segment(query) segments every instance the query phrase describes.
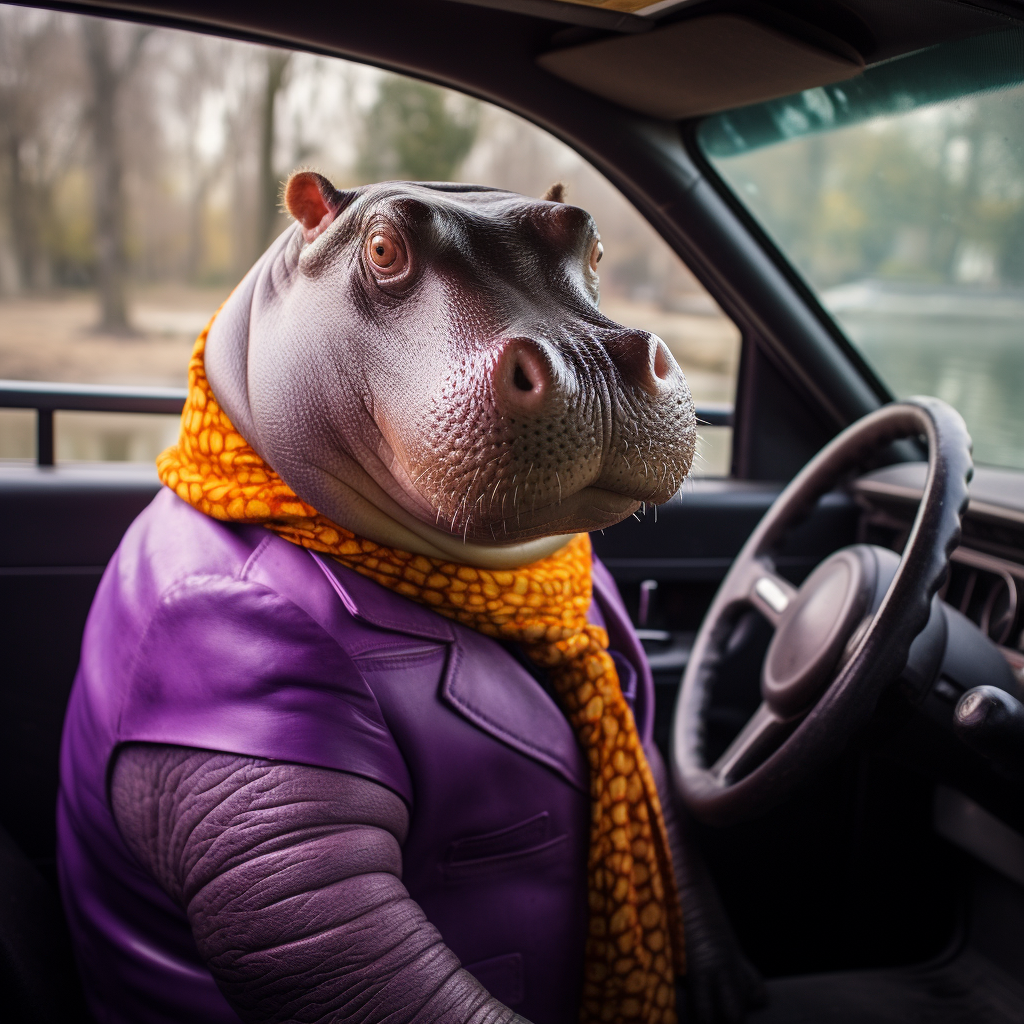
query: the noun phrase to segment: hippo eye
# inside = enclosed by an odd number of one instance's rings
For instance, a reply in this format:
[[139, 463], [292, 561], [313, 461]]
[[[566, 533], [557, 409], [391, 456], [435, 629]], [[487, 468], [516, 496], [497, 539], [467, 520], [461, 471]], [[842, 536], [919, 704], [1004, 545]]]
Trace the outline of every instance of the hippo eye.
[[591, 270], [595, 272], [604, 252], [603, 245], [599, 239], [595, 239], [594, 243], [591, 250], [589, 261]]
[[366, 250], [368, 258], [378, 271], [393, 274], [404, 268], [405, 261], [403, 251], [391, 236], [379, 231], [373, 233], [367, 241]]

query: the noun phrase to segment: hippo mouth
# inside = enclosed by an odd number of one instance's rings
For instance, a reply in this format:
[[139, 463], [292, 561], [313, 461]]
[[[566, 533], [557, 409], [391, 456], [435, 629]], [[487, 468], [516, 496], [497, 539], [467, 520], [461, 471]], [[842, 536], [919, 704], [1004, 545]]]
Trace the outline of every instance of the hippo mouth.
[[615, 525], [640, 509], [645, 503], [627, 494], [596, 486], [588, 486], [564, 501], [556, 502], [521, 513], [502, 521], [500, 526], [491, 524], [489, 528], [494, 541], [501, 543], [508, 535], [506, 531], [515, 518], [514, 540], [528, 540], [543, 536], [600, 530]]
[[477, 516], [461, 507], [446, 514], [439, 509], [433, 516], [424, 520], [428, 525], [444, 528], [455, 537], [483, 544], [502, 544], [517, 543], [542, 537], [600, 530], [613, 526], [650, 503], [621, 492], [598, 486], [588, 486], [571, 495], [543, 504], [520, 507], [509, 514], [496, 517]]
[[542, 537], [606, 529], [649, 505], [664, 503], [677, 492], [690, 468], [693, 449], [693, 425], [681, 432], [674, 459], [653, 454], [650, 463], [635, 456], [629, 460], [624, 446], [603, 457], [582, 458], [544, 466], [523, 458], [514, 441], [497, 454], [489, 448], [459, 461], [445, 460], [409, 469], [386, 443], [386, 465], [393, 483], [393, 493], [405, 510], [432, 529], [439, 529], [458, 539], [484, 545], [514, 544]]

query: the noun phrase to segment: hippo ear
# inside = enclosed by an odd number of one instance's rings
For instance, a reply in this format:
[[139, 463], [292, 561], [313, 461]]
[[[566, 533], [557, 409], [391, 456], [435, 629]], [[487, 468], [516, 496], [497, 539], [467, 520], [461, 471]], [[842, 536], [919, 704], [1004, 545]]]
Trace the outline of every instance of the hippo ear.
[[327, 178], [313, 171], [300, 171], [292, 174], [285, 185], [283, 199], [287, 211], [301, 225], [306, 242], [312, 242], [331, 224], [337, 215], [352, 200], [352, 194], [337, 190]]
[[554, 183], [549, 187], [541, 198], [544, 201], [559, 203], [565, 202], [566, 185], [559, 181]]

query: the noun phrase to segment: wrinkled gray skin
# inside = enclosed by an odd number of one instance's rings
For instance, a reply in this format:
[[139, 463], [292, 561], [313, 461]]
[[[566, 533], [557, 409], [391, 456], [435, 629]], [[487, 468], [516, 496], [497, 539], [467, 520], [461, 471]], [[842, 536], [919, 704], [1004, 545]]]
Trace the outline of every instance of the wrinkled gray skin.
[[[689, 471], [695, 436], [694, 408], [681, 372], [659, 338], [615, 325], [598, 311], [597, 232], [589, 214], [569, 206], [481, 188], [393, 183], [341, 194], [316, 174], [291, 178], [285, 200], [298, 223], [279, 238], [230, 298], [210, 333], [205, 364], [214, 393], [242, 435], [302, 498], [332, 519], [375, 541], [490, 568], [524, 565], [562, 546], [566, 535], [613, 524], [646, 503], [666, 501]], [[346, 773], [205, 751], [139, 744], [122, 749], [112, 774], [111, 795], [117, 824], [133, 853], [187, 914], [201, 955], [244, 1022], [352, 1020], [364, 1024], [504, 1024], [522, 1021], [464, 970], [401, 883], [408, 809], [391, 791]], [[736, 1022], [760, 983], [737, 949], [706, 873], [678, 823], [663, 766], [652, 763], [666, 809], [687, 929], [689, 1020]], [[402, 257], [382, 272], [369, 257], [369, 244], [383, 232]]]
[[[408, 810], [392, 791], [359, 777], [331, 770], [178, 747], [138, 744], [123, 748], [111, 779], [111, 798], [117, 823], [132, 852], [187, 914], [199, 951], [229, 1002], [244, 1022], [355, 1022], [359, 1024], [528, 1024], [467, 973], [402, 885], [402, 844], [408, 828]], [[763, 998], [760, 980], [739, 951], [698, 852], [688, 838], [656, 750], [650, 762], [662, 800], [683, 907], [688, 967], [684, 1023], [733, 1024], [743, 1019], [745, 1007]]]
[[[214, 323], [207, 345], [206, 370], [214, 393], [243, 436], [297, 493], [327, 517], [379, 542], [478, 566], [501, 568], [526, 564], [558, 548], [568, 534], [611, 526], [647, 503], [663, 503], [677, 491], [690, 468], [695, 444], [695, 411], [683, 374], [660, 338], [609, 321], [598, 309], [599, 280], [592, 258], [599, 238], [592, 218], [579, 208], [476, 186], [387, 183], [343, 193], [308, 171], [290, 179], [285, 200], [300, 221], [282, 235], [242, 282]], [[399, 262], [381, 271], [370, 258], [369, 243], [380, 233], [395, 245]]]

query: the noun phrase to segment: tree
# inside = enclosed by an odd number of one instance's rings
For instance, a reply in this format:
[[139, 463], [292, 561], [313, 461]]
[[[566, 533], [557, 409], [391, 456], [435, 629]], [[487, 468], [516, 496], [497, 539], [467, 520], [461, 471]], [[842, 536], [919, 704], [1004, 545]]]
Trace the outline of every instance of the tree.
[[447, 102], [445, 92], [435, 86], [395, 76], [387, 76], [380, 84], [376, 99], [364, 117], [357, 159], [357, 172], [367, 181], [394, 180], [449, 181], [468, 153], [476, 137], [479, 121], [479, 105], [469, 101], [457, 107]]
[[274, 163], [276, 108], [278, 96], [285, 85], [292, 54], [286, 51], [268, 49], [265, 54], [266, 64], [266, 74], [260, 116], [259, 172], [258, 189], [257, 230], [254, 258], [258, 258], [274, 237], [279, 214], [279, 177], [275, 170]]
[[202, 145], [201, 119], [207, 99], [224, 91], [227, 51], [230, 45], [221, 40], [199, 35], [188, 35], [173, 51], [175, 104], [184, 134], [178, 155], [182, 162], [180, 169], [185, 207], [185, 236], [181, 264], [182, 278], [190, 284], [198, 283], [203, 276], [206, 254], [207, 209], [210, 193], [224, 169], [226, 150], [223, 143], [212, 152]]
[[66, 44], [68, 40], [57, 17], [45, 13], [5, 8], [0, 11], [0, 166], [7, 234], [1, 285], [10, 292], [49, 286], [52, 276], [52, 262], [48, 244], [51, 231], [51, 195], [55, 178], [66, 165], [77, 140], [72, 125], [79, 108], [74, 100], [77, 68]]
[[121, 94], [137, 66], [145, 41], [151, 30], [137, 27], [126, 28], [123, 54], [119, 60], [115, 57], [111, 26], [103, 19], [83, 18], [80, 24], [91, 90], [90, 118], [93, 138], [96, 270], [101, 303], [101, 318], [99, 329], [110, 333], [126, 335], [133, 333], [127, 311], [126, 289], [128, 270], [125, 242], [126, 202], [123, 184], [124, 174], [122, 142], [118, 112]]

